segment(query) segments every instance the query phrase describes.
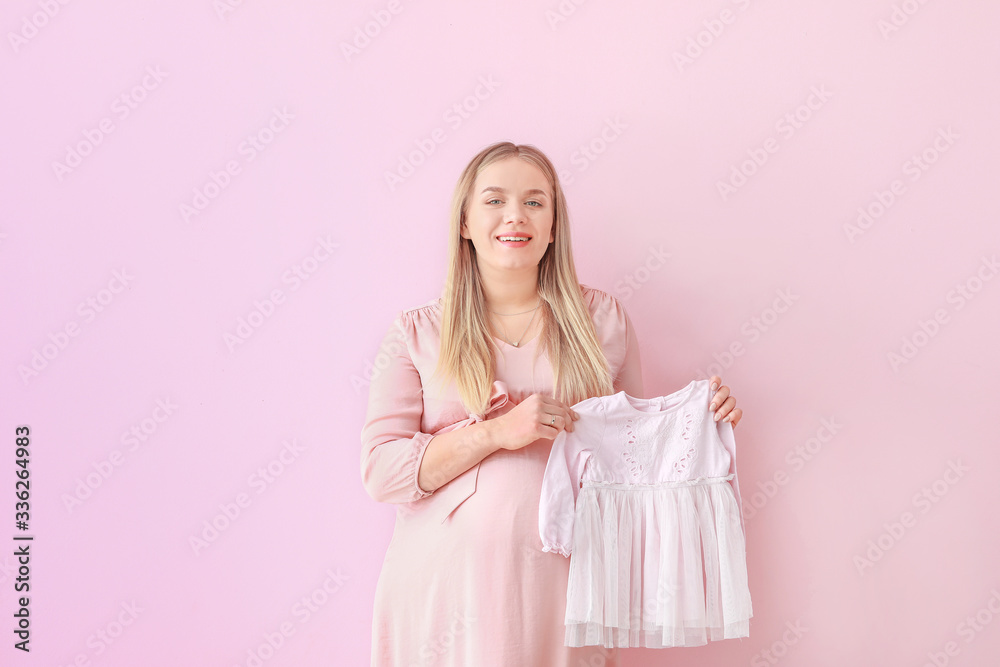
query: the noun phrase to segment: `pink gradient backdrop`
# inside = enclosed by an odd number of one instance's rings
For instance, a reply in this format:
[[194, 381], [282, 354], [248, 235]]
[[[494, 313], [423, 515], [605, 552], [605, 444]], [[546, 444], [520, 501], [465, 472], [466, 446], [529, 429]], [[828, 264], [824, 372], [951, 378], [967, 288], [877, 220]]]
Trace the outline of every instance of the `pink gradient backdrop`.
[[[692, 649], [625, 651], [624, 665], [855, 665], [992, 664], [1000, 652], [1000, 528], [996, 517], [998, 325], [998, 85], [1000, 5], [990, 2], [726, 0], [665, 6], [634, 2], [265, 2], [104, 3], [10, 0], [1, 10], [2, 172], [0, 187], [0, 392], [0, 518], [0, 665], [251, 665], [263, 646], [264, 665], [368, 665], [373, 591], [393, 522], [393, 507], [373, 503], [359, 483], [359, 437], [377, 345], [395, 315], [441, 294], [449, 199], [460, 170], [478, 150], [497, 139], [536, 144], [565, 176], [580, 280], [621, 298], [638, 329], [648, 396], [669, 393], [709, 370], [718, 371], [746, 413], [737, 436], [755, 614], [749, 638]], [[14, 650], [14, 426], [31, 426], [31, 653]], [[434, 149], [392, 187], [385, 177], [422, 144]], [[268, 312], [239, 344], [226, 341], [257, 308]], [[851, 236], [860, 206], [877, 211], [883, 213]], [[749, 175], [725, 196], [718, 190], [736, 168]], [[84, 153], [70, 172], [56, 168], [72, 146]], [[343, 51], [366, 27], [376, 35], [350, 55]], [[203, 211], [183, 215], [214, 177]], [[122, 438], [135, 425], [144, 439]], [[926, 151], [926, 170], [911, 161]]]

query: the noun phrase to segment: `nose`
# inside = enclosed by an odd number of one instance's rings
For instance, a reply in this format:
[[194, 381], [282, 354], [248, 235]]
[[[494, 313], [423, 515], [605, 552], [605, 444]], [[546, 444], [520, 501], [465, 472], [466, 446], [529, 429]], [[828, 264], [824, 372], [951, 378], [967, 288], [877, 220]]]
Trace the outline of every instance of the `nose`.
[[505, 206], [504, 215], [504, 223], [515, 223], [524, 222], [526, 218], [523, 205], [517, 201], [511, 201]]

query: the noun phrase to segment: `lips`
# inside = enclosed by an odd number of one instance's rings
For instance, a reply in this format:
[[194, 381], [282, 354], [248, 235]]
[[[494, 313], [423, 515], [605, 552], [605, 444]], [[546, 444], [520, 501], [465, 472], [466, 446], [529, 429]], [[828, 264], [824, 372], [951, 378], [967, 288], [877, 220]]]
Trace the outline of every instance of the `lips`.
[[525, 238], [531, 240], [533, 236], [525, 234], [510, 234], [506, 235], [499, 235], [495, 237], [499, 240], [502, 238]]

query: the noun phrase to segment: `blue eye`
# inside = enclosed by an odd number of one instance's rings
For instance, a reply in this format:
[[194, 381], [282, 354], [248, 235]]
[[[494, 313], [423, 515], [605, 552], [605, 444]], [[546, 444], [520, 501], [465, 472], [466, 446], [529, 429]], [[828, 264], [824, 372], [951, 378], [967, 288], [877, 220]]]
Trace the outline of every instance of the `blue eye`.
[[[536, 200], [530, 200], [526, 203], [536, 205], [532, 207], [540, 207], [544, 205]], [[497, 198], [494, 198], [486, 201], [487, 204], [499, 203], [501, 200]]]

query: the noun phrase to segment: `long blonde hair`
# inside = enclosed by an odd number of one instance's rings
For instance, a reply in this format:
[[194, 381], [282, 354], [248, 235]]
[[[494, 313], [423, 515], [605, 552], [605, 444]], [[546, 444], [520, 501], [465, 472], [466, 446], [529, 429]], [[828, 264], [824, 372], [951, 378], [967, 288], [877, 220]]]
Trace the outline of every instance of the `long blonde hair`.
[[547, 157], [534, 146], [499, 142], [482, 149], [466, 166], [455, 188], [450, 214], [449, 269], [442, 297], [441, 346], [434, 379], [442, 375], [455, 380], [460, 399], [471, 413], [486, 413], [495, 373], [496, 348], [489, 329], [484, 294], [472, 241], [461, 237], [461, 227], [466, 221], [471, 191], [480, 172], [493, 163], [511, 157], [517, 157], [539, 168], [552, 186], [554, 201], [553, 240], [539, 262], [538, 289], [541, 300], [542, 331], [536, 354], [546, 349], [553, 369], [555, 397], [570, 405], [590, 397], [613, 394], [612, 380], [606, 357], [596, 335], [595, 327], [583, 298], [574, 266], [566, 201], [555, 169]]

